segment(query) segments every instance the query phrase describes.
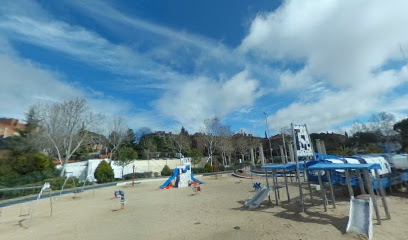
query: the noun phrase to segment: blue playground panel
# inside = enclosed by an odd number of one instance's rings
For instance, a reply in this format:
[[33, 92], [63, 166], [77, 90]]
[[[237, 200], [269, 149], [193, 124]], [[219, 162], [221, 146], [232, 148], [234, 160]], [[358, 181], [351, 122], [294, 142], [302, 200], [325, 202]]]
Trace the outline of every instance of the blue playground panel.
[[256, 191], [257, 190], [261, 189], [261, 183], [257, 182], [256, 181], [253, 185], [253, 187]]

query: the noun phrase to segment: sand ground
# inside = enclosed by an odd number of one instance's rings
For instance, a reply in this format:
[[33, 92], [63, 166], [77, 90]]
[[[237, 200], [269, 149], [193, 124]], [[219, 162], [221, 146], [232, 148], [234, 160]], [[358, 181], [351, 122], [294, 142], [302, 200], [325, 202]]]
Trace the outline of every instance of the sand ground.
[[[264, 179], [240, 179], [226, 175], [217, 177], [197, 177], [204, 182], [201, 193], [194, 195], [191, 188], [159, 190], [160, 181], [143, 182], [134, 186], [114, 187], [85, 191], [76, 199], [72, 193], [52, 199], [53, 209], [52, 216], [50, 216], [50, 199], [44, 199], [39, 202], [30, 223], [28, 211], [33, 202], [15, 205], [3, 208], [0, 220], [0, 239], [42, 239], [96, 239], [100, 240], [123, 239], [272, 239], [303, 239], [364, 239], [364, 237], [345, 233], [349, 211], [349, 198], [343, 195], [340, 189], [336, 192], [337, 207], [328, 206], [328, 211], [324, 212], [318, 192], [314, 193], [316, 205], [312, 207], [308, 196], [306, 200], [306, 213], [300, 212], [300, 207], [297, 202], [298, 190], [294, 182], [290, 187], [292, 201], [288, 204], [285, 192], [281, 190], [281, 205], [269, 204], [267, 198], [257, 210], [249, 210], [243, 204], [255, 194], [252, 185], [253, 181], [264, 183]], [[383, 208], [379, 208], [383, 220], [382, 225], [377, 225], [374, 219], [374, 239], [408, 239], [408, 192], [397, 196], [387, 196], [392, 220], [386, 220]], [[126, 197], [126, 209], [120, 210], [120, 199], [113, 196], [114, 190], [124, 189]]]

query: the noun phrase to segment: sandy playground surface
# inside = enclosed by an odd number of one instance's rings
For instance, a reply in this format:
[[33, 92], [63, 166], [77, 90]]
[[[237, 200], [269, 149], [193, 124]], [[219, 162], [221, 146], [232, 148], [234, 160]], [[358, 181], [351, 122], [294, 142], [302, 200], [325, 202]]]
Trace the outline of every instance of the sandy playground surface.
[[[300, 212], [300, 206], [296, 202], [298, 194], [297, 184], [293, 183], [290, 188], [292, 201], [288, 204], [285, 191], [281, 190], [281, 205], [270, 205], [267, 198], [257, 210], [249, 210], [243, 204], [255, 194], [252, 185], [253, 181], [264, 183], [264, 179], [240, 179], [224, 174], [216, 179], [212, 176], [196, 177], [206, 183], [202, 187], [202, 192], [196, 195], [190, 187], [177, 189], [159, 190], [158, 186], [165, 181], [155, 181], [143, 182], [134, 186], [114, 187], [85, 191], [77, 198], [73, 198], [74, 194], [67, 194], [53, 199], [53, 216], [50, 216], [50, 199], [41, 200], [30, 224], [27, 214], [31, 202], [3, 208], [0, 220], [0, 238], [9, 240], [18, 239], [70, 239], [96, 239], [100, 240], [127, 239], [266, 239], [304, 240], [309, 239], [364, 239], [364, 237], [345, 233], [349, 209], [349, 197], [343, 196], [341, 188], [336, 192], [337, 208], [328, 205], [328, 211], [324, 212], [319, 192], [314, 193], [316, 206], [312, 206], [307, 195], [305, 213]], [[403, 193], [398, 196], [387, 196], [392, 220], [385, 220], [385, 215], [380, 201], [380, 212], [383, 219], [382, 225], [377, 225], [374, 218], [373, 239], [408, 239], [408, 193]], [[126, 195], [126, 209], [120, 210], [120, 198], [114, 198], [113, 192], [119, 189], [124, 190]], [[273, 201], [274, 195], [270, 194]]]

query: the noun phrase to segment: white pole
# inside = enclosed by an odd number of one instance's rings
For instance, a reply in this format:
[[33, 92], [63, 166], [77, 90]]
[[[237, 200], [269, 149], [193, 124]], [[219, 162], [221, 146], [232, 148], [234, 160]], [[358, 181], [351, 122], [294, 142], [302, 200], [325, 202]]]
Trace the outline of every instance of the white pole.
[[266, 124], [267, 137], [268, 139], [269, 144], [270, 158], [273, 165], [274, 162], [272, 152], [271, 142], [270, 140], [269, 131], [267, 119], [267, 115], [266, 112], [263, 112], [265, 116]]
[[293, 123], [291, 123], [292, 132], [293, 140], [293, 144], [294, 156], [296, 164], [296, 177], [298, 181], [299, 193], [301, 203], [301, 207], [303, 212], [305, 211], [304, 204], [302, 188], [301, 184], [300, 175], [299, 163], [297, 153], [297, 142], [295, 134], [294, 127]]
[[285, 139], [284, 133], [282, 133], [283, 145], [284, 151], [285, 163], [289, 162], [288, 161], [287, 153]]

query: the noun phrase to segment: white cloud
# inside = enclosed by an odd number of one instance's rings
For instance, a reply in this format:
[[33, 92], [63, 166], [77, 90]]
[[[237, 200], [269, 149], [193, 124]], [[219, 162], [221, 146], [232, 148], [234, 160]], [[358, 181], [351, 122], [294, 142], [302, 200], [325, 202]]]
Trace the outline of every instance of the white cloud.
[[116, 45], [111, 44], [103, 38], [83, 28], [69, 25], [65, 23], [56, 21], [42, 21], [24, 16], [18, 16], [12, 15], [2, 18], [0, 25], [0, 30], [11, 38], [16, 40], [30, 43], [42, 47], [50, 49], [54, 51], [61, 52], [69, 56], [86, 63], [91, 64], [103, 69], [109, 69], [118, 73], [126, 74], [135, 73], [135, 67], [139, 63], [143, 61], [128, 48], [124, 46]]
[[212, 39], [183, 31], [174, 29], [147, 21], [134, 16], [130, 16], [123, 13], [114, 8], [114, 6], [103, 1], [75, 1], [69, 1], [69, 4], [84, 12], [89, 17], [103, 23], [104, 26], [108, 26], [117, 30], [115, 31], [120, 31], [117, 27], [117, 23], [129, 27], [151, 33], [171, 41], [170, 45], [174, 46], [175, 43], [178, 46], [193, 46], [206, 52], [216, 58], [222, 58], [231, 57], [231, 51], [219, 42], [215, 41]]
[[[103, 111], [107, 115], [127, 115], [133, 128], [148, 126], [154, 129], [160, 130], [166, 122], [175, 122], [189, 124], [197, 129], [197, 125], [201, 123], [204, 118], [214, 115], [225, 115], [243, 106], [250, 106], [262, 93], [258, 85], [258, 81], [248, 78], [246, 71], [238, 74], [228, 80], [214, 81], [201, 72], [209, 73], [205, 62], [211, 62], [215, 65], [224, 64], [228, 62], [241, 69], [244, 65], [238, 55], [220, 43], [204, 37], [175, 30], [136, 18], [127, 16], [106, 4], [101, 2], [89, 2], [83, 5], [79, 4], [88, 16], [98, 19], [105, 23], [111, 21], [122, 24], [126, 30], [147, 31], [159, 36], [159, 40], [155, 39], [154, 48], [146, 53], [139, 53], [136, 47], [122, 44], [114, 44], [99, 34], [83, 27], [59, 20], [42, 9], [40, 5], [32, 1], [26, 2], [33, 7], [33, 12], [23, 11], [12, 2], [8, 2], [7, 7], [0, 7], [0, 33], [11, 42], [22, 42], [49, 50], [61, 53], [63, 57], [71, 58], [77, 61], [85, 63], [90, 67], [106, 70], [118, 76], [115, 80], [116, 85], [115, 90], [132, 94], [143, 91], [143, 88], [158, 89], [159, 95], [153, 96], [149, 101], [157, 99], [158, 107], [150, 111], [135, 109], [133, 103], [122, 100], [118, 102], [97, 88], [97, 83], [92, 86], [84, 82], [75, 87], [63, 82], [57, 74], [41, 68], [33, 63], [30, 69], [21, 59], [13, 59], [14, 63], [21, 69], [29, 69], [33, 72], [29, 78], [19, 75], [15, 71], [7, 75], [20, 80], [20, 84], [30, 78], [33, 91], [40, 94], [26, 94], [26, 98], [21, 100], [20, 106], [25, 109], [35, 98], [43, 100], [53, 100], [57, 101], [75, 95], [86, 95], [92, 108]], [[196, 66], [200, 65], [201, 70], [187, 74], [179, 73], [171, 69], [171, 65], [182, 68], [182, 62], [186, 52], [190, 52], [188, 59], [196, 59]], [[40, 84], [50, 86], [50, 90], [44, 86], [44, 92], [56, 90], [47, 95], [36, 85]], [[17, 116], [21, 116], [22, 109], [18, 109], [12, 114], [9, 109], [6, 113]], [[7, 94], [7, 98], [16, 98], [18, 94]], [[231, 75], [235, 71], [227, 71], [219, 74]], [[168, 106], [168, 102], [172, 102], [177, 106], [163, 107]], [[13, 88], [17, 86], [8, 83], [8, 87]], [[174, 96], [182, 96], [180, 100], [176, 100]], [[180, 112], [188, 116], [180, 118]], [[174, 86], [183, 86], [179, 90]], [[159, 120], [158, 116], [167, 120]], [[16, 50], [10, 47], [10, 52]], [[45, 74], [47, 78], [39, 77]], [[67, 75], [67, 82], [71, 80]]]
[[0, 72], [1, 85], [0, 90], [0, 112], [3, 116], [24, 119], [24, 113], [26, 113], [29, 105], [41, 101], [56, 101], [71, 97], [76, 97], [81, 94], [71, 86], [58, 80], [58, 75], [41, 68], [30, 61], [12, 58], [4, 54], [0, 54], [0, 68], [2, 69]]
[[216, 116], [223, 117], [243, 106], [251, 106], [254, 102], [261, 94], [259, 90], [259, 81], [250, 78], [247, 71], [243, 71], [225, 81], [217, 81], [203, 77], [196, 78], [182, 85], [175, 86], [163, 95], [156, 103], [156, 107], [159, 111], [177, 121], [191, 131], [198, 131], [201, 126], [197, 125], [202, 123], [204, 119]]
[[390, 2], [378, 1], [288, 1], [279, 9], [269, 14], [258, 16], [252, 23], [249, 34], [242, 42], [240, 50], [244, 52], [249, 52], [265, 59], [275, 59], [284, 61], [305, 60], [307, 67], [311, 73], [326, 76], [328, 81], [338, 87], [347, 87], [352, 86], [354, 82], [367, 80], [368, 73], [391, 59], [401, 58], [399, 50], [399, 43], [408, 43], [408, 33], [400, 28], [402, 22], [408, 22], [408, 16], [404, 11], [408, 6], [407, 1], [394, 1]]
[[287, 107], [281, 109], [269, 117], [270, 124], [273, 128], [278, 129], [283, 126], [288, 126], [290, 122], [297, 124], [302, 124], [306, 123], [311, 131], [325, 131], [350, 120], [354, 119], [358, 116], [365, 116], [384, 111], [399, 116], [400, 111], [406, 111], [408, 107], [404, 103], [404, 99], [406, 100], [407, 96], [403, 96], [387, 95], [388, 92], [397, 86], [403, 81], [408, 81], [408, 72], [403, 68], [401, 71], [397, 71], [389, 70], [377, 76], [373, 76], [371, 80], [377, 84], [370, 84], [337, 92], [323, 92], [317, 101], [309, 102], [296, 102], [291, 104]]
[[160, 126], [152, 114], [141, 112], [134, 112], [135, 107], [133, 103], [112, 97], [108, 95], [96, 92], [89, 88], [82, 88], [79, 86], [74, 86], [63, 81], [64, 76], [58, 74], [36, 64], [30, 61], [0, 53], [0, 80], [1, 78], [0, 87], [0, 117], [16, 118], [21, 120], [25, 120], [25, 115], [30, 105], [41, 102], [57, 102], [76, 97], [84, 97], [93, 111], [104, 114], [108, 117], [123, 115], [128, 118], [129, 126], [133, 128], [148, 126], [159, 128]]
[[[373, 1], [369, 0], [357, 1], [314, 0], [310, 1], [287, 1], [276, 11], [266, 14], [258, 15], [252, 23], [248, 33], [238, 50], [267, 62], [301, 63], [305, 65], [299, 70], [286, 70], [281, 73], [278, 91], [282, 94], [288, 92], [298, 92], [298, 100], [282, 108], [270, 117], [271, 126], [277, 129], [292, 122], [297, 123], [301, 122], [309, 125], [312, 130], [319, 131], [325, 130], [362, 116], [382, 111], [398, 114], [396, 106], [390, 106], [390, 102], [400, 105], [399, 111], [406, 111], [407, 107], [400, 106], [402, 101], [395, 90], [407, 81], [408, 77], [405, 69], [401, 68], [400, 64], [391, 66], [391, 71], [382, 68], [391, 61], [402, 61], [399, 45], [408, 46], [408, 32], [401, 29], [401, 23], [408, 22], [408, 16], [405, 11], [408, 7], [408, 2], [402, 0], [388, 1]], [[315, 96], [311, 98], [305, 98], [305, 96]]]

